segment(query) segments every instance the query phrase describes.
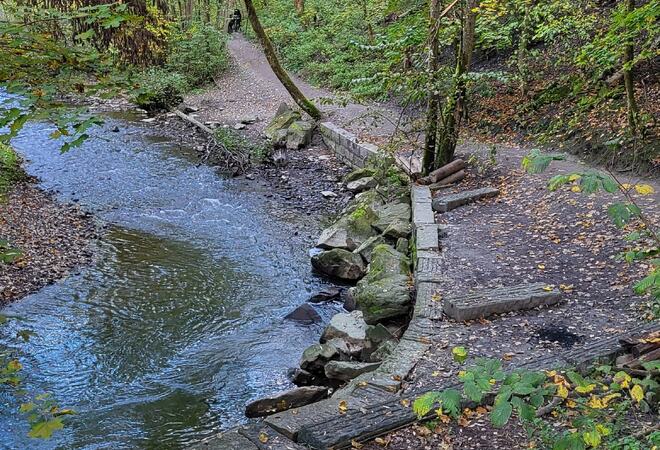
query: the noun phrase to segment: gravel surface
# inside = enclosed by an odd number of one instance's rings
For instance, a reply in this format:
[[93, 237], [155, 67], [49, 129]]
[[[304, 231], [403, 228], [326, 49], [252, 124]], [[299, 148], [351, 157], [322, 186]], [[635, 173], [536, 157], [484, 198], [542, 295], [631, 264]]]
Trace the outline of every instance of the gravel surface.
[[91, 216], [81, 211], [77, 206], [58, 203], [51, 195], [42, 191], [32, 182], [19, 182], [0, 205], [0, 239], [8, 240], [14, 248], [18, 248], [23, 255], [11, 263], [0, 263], [0, 306], [20, 298], [66, 276], [77, 268], [90, 262], [92, 257], [91, 244], [98, 233], [97, 225]]

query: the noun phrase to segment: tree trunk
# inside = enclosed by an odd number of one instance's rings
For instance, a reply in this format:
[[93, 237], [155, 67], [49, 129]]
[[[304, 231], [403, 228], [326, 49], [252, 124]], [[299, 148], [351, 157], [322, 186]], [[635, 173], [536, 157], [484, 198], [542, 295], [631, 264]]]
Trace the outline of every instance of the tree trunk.
[[462, 0], [462, 28], [456, 60], [456, 67], [453, 79], [453, 88], [448, 97], [442, 115], [442, 129], [439, 135], [439, 142], [436, 155], [435, 167], [440, 167], [452, 161], [458, 139], [463, 111], [465, 107], [466, 85], [465, 75], [468, 73], [474, 48], [476, 16], [475, 9], [477, 0]]
[[305, 4], [304, 0], [294, 0], [294, 4], [296, 11], [298, 15], [302, 15], [304, 12], [305, 8]]
[[427, 106], [427, 110], [424, 152], [422, 162], [422, 173], [426, 176], [433, 168], [436, 151], [436, 143], [438, 127], [438, 120], [440, 100], [437, 93], [436, 78], [439, 65], [439, 49], [438, 40], [440, 9], [440, 0], [430, 0], [429, 48], [429, 96]]
[[186, 25], [190, 25], [193, 15], [193, 0], [186, 0], [185, 6], [184, 17], [184, 21]]
[[259, 20], [252, 0], [244, 0], [250, 22], [264, 50], [267, 59], [272, 69], [280, 81], [282, 83], [296, 103], [315, 120], [321, 119], [321, 113], [313, 103], [309, 101], [293, 82], [280, 64], [272, 44], [261, 24]]
[[[627, 98], [628, 118], [629, 127], [633, 135], [637, 134], [638, 121], [638, 109], [634, 92], [634, 87], [633, 68], [631, 67], [626, 68], [626, 65], [631, 65], [634, 58], [634, 42], [628, 38], [624, 49], [623, 62], [624, 66], [623, 73], [624, 84]], [[635, 8], [635, 0], [626, 0], [626, 6], [628, 14], [632, 13]]]
[[529, 75], [528, 56], [528, 51], [531, 27], [531, 0], [524, 0], [524, 8], [521, 34], [518, 49], [517, 61], [520, 80], [520, 89], [522, 97], [526, 97], [528, 92]]

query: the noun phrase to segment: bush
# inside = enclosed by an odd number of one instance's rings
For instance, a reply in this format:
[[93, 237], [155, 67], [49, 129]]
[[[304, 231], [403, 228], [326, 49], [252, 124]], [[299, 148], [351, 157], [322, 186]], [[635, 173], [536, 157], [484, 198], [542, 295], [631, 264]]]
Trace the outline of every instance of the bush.
[[184, 75], [190, 87], [196, 87], [212, 81], [217, 74], [228, 67], [228, 56], [226, 50], [226, 36], [211, 26], [200, 24], [193, 24], [186, 32], [173, 34], [168, 43], [169, 52], [165, 66], [168, 70]]
[[168, 54], [165, 64], [161, 67], [153, 67], [141, 73], [138, 82], [140, 86], [132, 100], [139, 106], [149, 111], [168, 109], [176, 106], [182, 102], [184, 94], [191, 89], [212, 81], [213, 77], [228, 67], [228, 56], [226, 50], [226, 41], [223, 34], [210, 26], [201, 24], [194, 24], [184, 32], [173, 33], [168, 40]]
[[167, 110], [180, 104], [183, 100], [183, 95], [189, 90], [190, 86], [186, 77], [176, 72], [171, 72], [162, 68], [150, 68], [141, 74], [140, 86], [133, 100], [137, 105], [149, 111], [160, 110]]
[[20, 160], [18, 156], [10, 146], [0, 143], [0, 198], [7, 192], [13, 184], [25, 178], [25, 174], [20, 167]]

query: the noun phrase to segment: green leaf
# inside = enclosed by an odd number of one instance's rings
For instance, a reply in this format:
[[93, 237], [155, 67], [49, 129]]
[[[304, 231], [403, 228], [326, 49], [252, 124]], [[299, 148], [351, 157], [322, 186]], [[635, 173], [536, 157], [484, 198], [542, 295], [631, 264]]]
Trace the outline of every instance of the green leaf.
[[564, 156], [555, 154], [545, 155], [541, 153], [538, 149], [533, 149], [529, 154], [524, 157], [521, 163], [523, 169], [529, 173], [536, 174], [544, 172], [553, 160], [563, 160]]
[[483, 395], [482, 390], [472, 381], [467, 381], [464, 385], [464, 392], [467, 397], [471, 400], [478, 403], [482, 401]]
[[61, 418], [57, 417], [46, 421], [41, 421], [33, 424], [29, 432], [28, 431], [28, 436], [32, 438], [47, 439], [51, 437], [54, 432], [58, 430], [63, 429], [64, 425]]
[[619, 191], [619, 186], [618, 184], [614, 179], [607, 175], [602, 175], [601, 182], [602, 180], [602, 185], [604, 190], [609, 193], [615, 193]]
[[459, 363], [463, 363], [467, 358], [468, 355], [468, 351], [463, 347], [461, 346], [457, 346], [459, 347], [454, 347], [452, 350], [452, 354], [455, 361]]
[[599, 446], [601, 442], [601, 437], [597, 430], [591, 430], [593, 431], [584, 432], [582, 435], [583, 441], [589, 446], [593, 448], [595, 448]]
[[460, 415], [461, 407], [461, 396], [460, 392], [454, 389], [447, 389], [441, 393], [440, 400], [442, 408], [448, 412], [452, 417], [457, 417]]
[[591, 194], [597, 192], [599, 188], [600, 182], [598, 173], [589, 172], [584, 174], [580, 179], [580, 185], [583, 192], [587, 194]]
[[507, 401], [503, 401], [494, 406], [491, 412], [490, 417], [492, 425], [497, 428], [503, 427], [508, 421], [511, 416], [512, 412], [512, 405]]
[[624, 228], [625, 224], [629, 222], [632, 216], [630, 211], [626, 204], [622, 203], [614, 203], [608, 207], [607, 211], [609, 216], [613, 221], [617, 228]]
[[528, 395], [532, 393], [535, 389], [536, 388], [532, 386], [527, 384], [519, 383], [513, 386], [513, 393], [519, 395]]
[[558, 440], [555, 443], [552, 448], [554, 450], [584, 450], [585, 446], [584, 442], [579, 434], [575, 433], [567, 433]]
[[441, 393], [436, 391], [430, 391], [417, 398], [413, 403], [412, 409], [419, 418], [423, 417], [429, 413], [434, 407], [438, 401]]
[[568, 175], [559, 175], [552, 177], [548, 182], [548, 188], [551, 192], [556, 190], [561, 186], [570, 182], [570, 176]]

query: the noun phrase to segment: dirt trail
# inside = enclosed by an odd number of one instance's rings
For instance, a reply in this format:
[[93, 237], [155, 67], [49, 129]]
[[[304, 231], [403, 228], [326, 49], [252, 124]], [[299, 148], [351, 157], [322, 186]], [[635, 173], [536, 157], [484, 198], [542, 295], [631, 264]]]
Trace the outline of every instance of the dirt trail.
[[[201, 93], [189, 96], [186, 100], [187, 103], [200, 109], [198, 116], [205, 121], [233, 125], [241, 119], [259, 117], [257, 123], [248, 127], [248, 133], [258, 133], [263, 130], [282, 102], [293, 104], [293, 101], [270, 67], [262, 50], [240, 34], [233, 34], [228, 43], [228, 48], [231, 60], [229, 69], [214, 81], [216, 86]], [[305, 95], [314, 100], [317, 105], [321, 105], [325, 118], [358, 133], [368, 130], [370, 135], [377, 137], [389, 136], [394, 128], [390, 122], [380, 120], [374, 123], [374, 114], [378, 116], [384, 115], [394, 121], [396, 113], [393, 109], [378, 105], [365, 105], [350, 103], [344, 106], [333, 104], [321, 104], [320, 99], [336, 99], [335, 95], [329, 91], [311, 86], [291, 73], [292, 78]]]

